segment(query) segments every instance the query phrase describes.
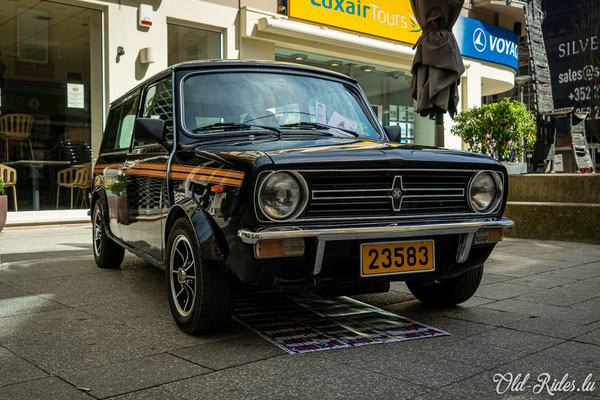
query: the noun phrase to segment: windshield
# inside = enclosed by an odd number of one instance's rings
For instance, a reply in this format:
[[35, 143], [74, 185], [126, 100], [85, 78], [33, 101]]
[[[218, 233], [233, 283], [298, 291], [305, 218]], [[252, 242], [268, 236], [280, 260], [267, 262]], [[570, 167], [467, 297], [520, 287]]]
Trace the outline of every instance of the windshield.
[[365, 113], [368, 106], [348, 87], [342, 83], [314, 77], [277, 73], [253, 72], [201, 73], [186, 78], [183, 85], [183, 97], [184, 121], [186, 129], [197, 136], [234, 130], [263, 129], [267, 127], [276, 128], [285, 133], [293, 133], [298, 130], [307, 131], [333, 131], [342, 135], [380, 138], [379, 133]]

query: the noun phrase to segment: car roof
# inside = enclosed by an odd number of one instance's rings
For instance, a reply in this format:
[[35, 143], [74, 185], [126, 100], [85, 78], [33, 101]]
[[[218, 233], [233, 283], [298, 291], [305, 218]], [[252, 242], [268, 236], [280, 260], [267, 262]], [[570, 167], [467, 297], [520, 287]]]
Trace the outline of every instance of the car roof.
[[145, 80], [112, 102], [111, 105], [121, 102], [130, 97], [148, 83], [167, 76], [174, 72], [189, 70], [194, 70], [226, 68], [255, 68], [258, 70], [271, 68], [285, 71], [310, 72], [329, 76], [347, 81], [353, 84], [357, 84], [356, 80], [346, 75], [325, 69], [316, 67], [293, 63], [258, 60], [197, 60], [184, 62], [172, 65], [158, 73]]

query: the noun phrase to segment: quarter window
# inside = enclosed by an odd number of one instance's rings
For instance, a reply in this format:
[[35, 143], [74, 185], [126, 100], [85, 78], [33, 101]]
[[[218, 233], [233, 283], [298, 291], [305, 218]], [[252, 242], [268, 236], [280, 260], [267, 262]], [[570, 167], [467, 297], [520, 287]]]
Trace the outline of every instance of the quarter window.
[[136, 96], [111, 110], [107, 127], [105, 133], [106, 137], [103, 151], [112, 151], [128, 149], [131, 143], [135, 119], [137, 114], [138, 96]]

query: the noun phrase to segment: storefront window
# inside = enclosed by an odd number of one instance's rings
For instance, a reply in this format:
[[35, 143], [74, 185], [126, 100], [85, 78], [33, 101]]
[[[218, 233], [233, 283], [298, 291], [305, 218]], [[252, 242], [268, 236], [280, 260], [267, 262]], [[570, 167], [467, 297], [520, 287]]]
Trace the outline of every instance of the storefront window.
[[433, 122], [428, 119], [415, 114], [413, 100], [411, 95], [410, 82], [411, 76], [410, 71], [401, 70], [344, 59], [280, 48], [276, 48], [275, 59], [279, 61], [298, 63], [327, 69], [347, 75], [357, 80], [367, 96], [379, 121], [385, 126], [400, 126], [402, 130], [402, 142], [426, 145], [433, 145]]
[[[101, 138], [103, 105], [102, 94], [102, 63], [101, 12], [47, 1], [21, 0], [0, 0], [0, 112], [0, 163], [17, 171], [17, 205], [9, 195], [9, 211], [15, 210], [22, 211], [85, 207], [91, 185], [90, 172], [92, 137]], [[75, 194], [71, 201], [71, 190]]]
[[195, 28], [171, 24], [168, 24], [168, 61], [170, 65], [186, 61], [206, 59], [221, 59], [221, 33]]

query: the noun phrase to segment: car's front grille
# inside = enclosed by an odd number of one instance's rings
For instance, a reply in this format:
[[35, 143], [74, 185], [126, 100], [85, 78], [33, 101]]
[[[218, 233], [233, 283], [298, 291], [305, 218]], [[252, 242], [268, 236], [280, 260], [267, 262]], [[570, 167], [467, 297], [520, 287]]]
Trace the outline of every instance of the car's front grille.
[[342, 170], [340, 171], [303, 171], [302, 175], [306, 178], [310, 192], [310, 196], [307, 208], [301, 218], [314, 219], [331, 218], [408, 217], [412, 216], [462, 214], [470, 213], [465, 194], [469, 180], [474, 172], [468, 171], [416, 170]]

